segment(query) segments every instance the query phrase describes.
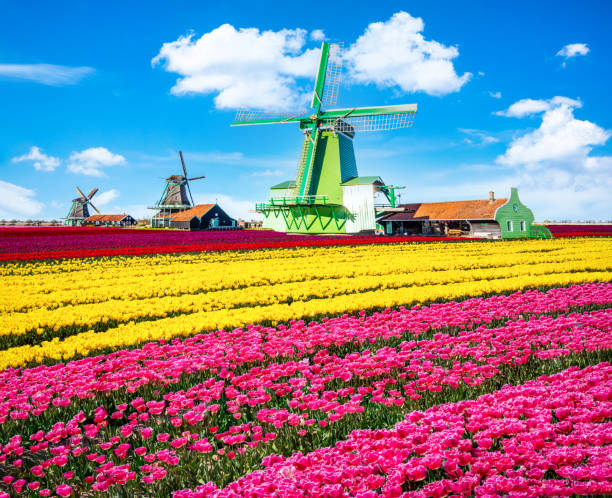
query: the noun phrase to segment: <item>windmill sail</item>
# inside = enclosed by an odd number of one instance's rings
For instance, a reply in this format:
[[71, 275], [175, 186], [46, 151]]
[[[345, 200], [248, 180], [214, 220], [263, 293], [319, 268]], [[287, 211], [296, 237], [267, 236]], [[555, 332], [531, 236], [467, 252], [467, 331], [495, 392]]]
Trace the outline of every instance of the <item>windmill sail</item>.
[[308, 111], [303, 109], [298, 111], [276, 112], [272, 112], [257, 110], [242, 109], [238, 111], [231, 126], [261, 124], [274, 124], [294, 122], [307, 117]]
[[409, 104], [407, 105], [398, 105], [367, 108], [341, 109], [331, 110], [324, 113], [321, 118], [322, 125], [326, 127], [333, 127], [336, 131], [340, 131], [345, 133], [366, 132], [397, 129], [411, 127], [413, 123], [416, 112], [416, 105]]
[[403, 114], [386, 114], [362, 116], [350, 117], [333, 120], [334, 119], [326, 120], [327, 124], [332, 126], [337, 131], [346, 133], [367, 132], [398, 129], [411, 127], [414, 119], [414, 113], [405, 113]]
[[296, 196], [305, 196], [309, 194], [311, 177], [310, 172], [311, 171], [310, 164], [316, 152], [316, 143], [318, 134], [315, 135], [313, 144], [310, 134], [306, 134], [304, 140], [295, 182], [295, 188], [294, 192]]
[[324, 108], [336, 105], [337, 101], [342, 69], [342, 57], [343, 43], [333, 43], [329, 45], [329, 52], [324, 84], [321, 99], [321, 103]]

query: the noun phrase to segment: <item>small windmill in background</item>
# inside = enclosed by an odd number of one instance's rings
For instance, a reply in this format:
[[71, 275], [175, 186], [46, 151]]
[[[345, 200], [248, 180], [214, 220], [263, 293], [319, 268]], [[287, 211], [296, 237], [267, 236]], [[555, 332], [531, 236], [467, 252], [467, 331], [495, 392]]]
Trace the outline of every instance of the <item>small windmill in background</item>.
[[84, 220], [90, 217], [88, 206], [90, 206], [100, 215], [100, 211], [92, 204], [91, 200], [98, 191], [98, 188], [95, 188], [86, 196], [77, 185], [76, 190], [79, 195], [80, 196], [72, 200], [72, 204], [68, 214], [64, 221], [64, 225], [71, 226], [81, 226]]
[[189, 182], [205, 178], [205, 176], [201, 176], [189, 178], [183, 156], [182, 151], [179, 152], [183, 175], [172, 175], [165, 179], [166, 185], [160, 199], [152, 206], [148, 208], [158, 211], [152, 218], [151, 225], [154, 229], [168, 226], [172, 215], [190, 208], [194, 205]]

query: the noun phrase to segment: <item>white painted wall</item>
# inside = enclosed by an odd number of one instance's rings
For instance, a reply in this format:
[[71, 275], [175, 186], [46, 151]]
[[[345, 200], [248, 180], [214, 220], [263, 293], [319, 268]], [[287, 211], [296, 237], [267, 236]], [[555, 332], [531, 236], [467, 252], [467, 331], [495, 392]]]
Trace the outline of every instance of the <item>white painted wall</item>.
[[346, 233], [357, 233], [364, 230], [373, 231], [376, 226], [375, 219], [374, 196], [374, 189], [373, 185], [357, 185], [353, 186], [343, 186], [343, 203], [350, 213], [355, 216], [355, 220], [347, 220], [346, 225]]

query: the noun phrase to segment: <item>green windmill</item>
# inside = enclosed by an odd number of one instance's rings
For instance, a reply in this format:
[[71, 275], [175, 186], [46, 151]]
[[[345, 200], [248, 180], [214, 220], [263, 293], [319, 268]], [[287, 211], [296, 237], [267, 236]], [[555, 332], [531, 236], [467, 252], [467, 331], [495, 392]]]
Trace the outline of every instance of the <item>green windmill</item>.
[[298, 123], [305, 137], [295, 180], [285, 182], [271, 187], [269, 201], [256, 205], [256, 210], [265, 216], [264, 226], [278, 231], [308, 233], [351, 233], [373, 231], [376, 227], [376, 215], [375, 194], [380, 191], [386, 196], [391, 207], [396, 203], [396, 189], [403, 188], [387, 185], [377, 176], [359, 177], [353, 147], [353, 139], [356, 133], [404, 128], [412, 125], [417, 109], [416, 104], [338, 109], [327, 109], [336, 104], [342, 68], [342, 44], [324, 42], [310, 110], [278, 114], [261, 111], [239, 110], [231, 126], [291, 123]]

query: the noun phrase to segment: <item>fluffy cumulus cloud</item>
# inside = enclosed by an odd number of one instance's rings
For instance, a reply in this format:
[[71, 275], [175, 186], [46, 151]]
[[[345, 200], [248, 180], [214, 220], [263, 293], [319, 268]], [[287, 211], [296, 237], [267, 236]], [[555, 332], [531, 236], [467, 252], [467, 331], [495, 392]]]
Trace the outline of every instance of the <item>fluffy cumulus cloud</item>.
[[373, 83], [383, 87], [398, 87], [405, 92], [424, 92], [431, 95], [443, 95], [457, 91], [471, 78], [471, 73], [457, 74], [452, 60], [459, 56], [458, 47], [445, 45], [434, 40], [428, 40], [423, 36], [424, 24], [422, 18], [416, 18], [405, 12], [398, 12], [385, 22], [376, 22], [369, 25], [365, 31], [349, 49], [346, 54], [350, 78], [358, 83]]
[[566, 58], [576, 57], [576, 56], [588, 54], [590, 50], [587, 44], [583, 43], [574, 43], [566, 45], [560, 50], [555, 55]]
[[[283, 29], [279, 31], [261, 31], [256, 28], [236, 28], [228, 23], [198, 37], [193, 33], [180, 37], [175, 41], [164, 43], [159, 52], [152, 60], [152, 66], [162, 66], [166, 71], [180, 75], [170, 92], [176, 95], [201, 94], [213, 94], [216, 107], [222, 109], [242, 108], [276, 110], [290, 110], [308, 105], [312, 90], [312, 80], [316, 72], [320, 53], [319, 47], [308, 47], [308, 43], [319, 42], [325, 38], [325, 33], [318, 28], [309, 33], [303, 29]], [[471, 73], [457, 74], [452, 61], [460, 54], [456, 47], [425, 39], [422, 33], [424, 26], [422, 19], [413, 17], [405, 12], [398, 12], [385, 22], [372, 23], [344, 54], [349, 77], [354, 83], [371, 84], [398, 89], [404, 92], [423, 92], [433, 95], [443, 95], [457, 91], [470, 79]]]
[[310, 36], [311, 40], [318, 41], [323, 41], [325, 38], [325, 34], [323, 30], [319, 29], [314, 29], [316, 30], [311, 31]]
[[47, 64], [0, 64], [0, 77], [17, 80], [30, 81], [52, 86], [56, 86], [73, 85], [78, 83], [85, 77], [91, 74], [95, 71], [93, 68], [85, 66], [79, 67], [75, 67]]
[[42, 152], [40, 148], [36, 146], [32, 146], [27, 154], [13, 158], [12, 162], [16, 163], [23, 162], [32, 162], [35, 169], [39, 171], [43, 171], [50, 172], [55, 170], [59, 166], [61, 162], [59, 158], [47, 155]]
[[302, 29], [273, 31], [261, 31], [255, 28], [237, 29], [227, 23], [196, 39], [194, 33], [179, 37], [176, 41], [164, 43], [159, 53], [152, 61], [153, 65], [162, 65], [164, 69], [180, 76], [170, 91], [176, 95], [216, 93], [215, 106], [222, 109], [235, 108], [290, 109], [306, 102], [308, 92], [298, 85], [298, 78], [311, 77], [315, 73], [319, 56], [319, 49], [305, 49], [308, 32]]
[[593, 147], [605, 145], [612, 133], [590, 121], [577, 119], [573, 112], [583, 106], [579, 100], [563, 97], [555, 97], [547, 100], [524, 99], [496, 114], [516, 118], [535, 117], [541, 119], [539, 127], [526, 132], [512, 140], [504, 153], [496, 158], [497, 164], [508, 167], [508, 173], [514, 175], [515, 182], [533, 195], [537, 216], [555, 219], [602, 219], [608, 217], [612, 209], [612, 200], [609, 193], [612, 189], [612, 156], [592, 155]]
[[512, 166], [521, 165], [537, 165], [549, 162], [585, 165], [584, 164], [593, 146], [604, 145], [610, 136], [610, 132], [589, 121], [576, 119], [573, 110], [582, 106], [580, 101], [564, 97], [555, 97], [548, 100], [538, 100], [526, 99], [517, 102], [499, 114], [512, 117], [523, 117], [536, 114], [542, 114], [542, 121], [538, 129], [525, 134], [513, 140], [506, 152], [497, 158], [498, 163]]
[[101, 193], [96, 196], [95, 201], [96, 206], [105, 206], [119, 197], [119, 191], [115, 189], [111, 189]]
[[104, 147], [96, 147], [86, 149], [80, 152], [74, 152], [70, 155], [68, 167], [68, 171], [73, 173], [99, 177], [104, 176], [103, 168], [122, 164], [126, 162], [125, 158], [121, 155], [113, 153]]
[[33, 217], [40, 214], [43, 209], [43, 204], [36, 200], [34, 191], [17, 185], [0, 180], [0, 217], [7, 219], [18, 219], [22, 220]]

